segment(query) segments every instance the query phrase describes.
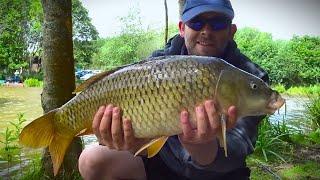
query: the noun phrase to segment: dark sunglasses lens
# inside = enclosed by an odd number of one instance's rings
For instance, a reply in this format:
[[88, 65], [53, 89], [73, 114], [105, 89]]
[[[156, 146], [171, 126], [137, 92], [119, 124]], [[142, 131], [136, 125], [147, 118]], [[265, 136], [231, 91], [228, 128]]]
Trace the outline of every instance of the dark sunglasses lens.
[[187, 22], [187, 26], [196, 31], [199, 31], [203, 28], [204, 24], [203, 22], [195, 20]]
[[204, 26], [207, 22], [209, 24], [212, 29], [212, 30], [217, 31], [222, 30], [227, 28], [231, 22], [231, 21], [225, 18], [215, 18], [211, 19], [202, 20], [198, 19], [194, 19], [186, 23], [187, 25], [187, 26], [196, 31], [200, 31]]
[[215, 31], [219, 30], [222, 30], [227, 28], [228, 26], [228, 22], [226, 21], [210, 21], [212, 22], [207, 22], [209, 23], [211, 28], [213, 29], [211, 30], [217, 30]]

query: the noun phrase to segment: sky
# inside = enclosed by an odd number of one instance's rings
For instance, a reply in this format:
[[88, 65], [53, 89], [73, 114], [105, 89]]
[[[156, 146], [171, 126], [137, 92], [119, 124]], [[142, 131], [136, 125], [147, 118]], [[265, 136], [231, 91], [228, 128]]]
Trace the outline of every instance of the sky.
[[[235, 13], [234, 23], [236, 24], [238, 28], [249, 27], [253, 27], [259, 29], [260, 31], [272, 33], [274, 39], [290, 39], [294, 35], [305, 35], [320, 36], [320, 0], [231, 0]], [[142, 21], [143, 27], [159, 28], [165, 26], [165, 19], [164, 0], [81, 0], [84, 6], [88, 11], [93, 24], [98, 30], [100, 37], [105, 37], [112, 36], [121, 31], [121, 23], [119, 22], [119, 18], [128, 15], [129, 10], [133, 8], [140, 10], [140, 14]], [[169, 17], [169, 22], [177, 24], [179, 20], [178, 11], [178, 0], [167, 0]]]

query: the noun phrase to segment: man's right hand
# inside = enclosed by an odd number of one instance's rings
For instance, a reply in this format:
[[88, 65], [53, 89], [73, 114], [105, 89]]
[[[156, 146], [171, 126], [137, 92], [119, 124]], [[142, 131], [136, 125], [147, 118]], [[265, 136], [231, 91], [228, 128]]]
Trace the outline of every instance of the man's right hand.
[[134, 154], [142, 145], [146, 144], [150, 139], [135, 138], [134, 133], [130, 119], [126, 118], [122, 119], [121, 109], [119, 107], [115, 107], [110, 104], [108, 106], [100, 106], [94, 117], [92, 126], [94, 134], [96, 135], [100, 144], [105, 145], [110, 149], [125, 150], [129, 151]]

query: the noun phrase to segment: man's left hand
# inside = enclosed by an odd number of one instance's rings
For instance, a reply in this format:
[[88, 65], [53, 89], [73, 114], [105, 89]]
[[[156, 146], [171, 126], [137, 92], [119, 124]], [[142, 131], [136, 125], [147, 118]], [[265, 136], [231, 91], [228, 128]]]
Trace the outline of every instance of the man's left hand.
[[[184, 148], [188, 151], [191, 156], [192, 160], [196, 161], [199, 165], [205, 165], [209, 164], [214, 161], [217, 153], [218, 148], [217, 137], [218, 133], [221, 133], [221, 114], [217, 111], [213, 100], [208, 100], [204, 102], [204, 105], [197, 106], [195, 110], [196, 114], [196, 122], [197, 128], [193, 129], [189, 120], [189, 115], [187, 111], [182, 111], [180, 117], [181, 125], [183, 133], [179, 135], [180, 141]], [[236, 107], [231, 105], [228, 109], [227, 120], [227, 129], [228, 129], [234, 126], [236, 122]]]

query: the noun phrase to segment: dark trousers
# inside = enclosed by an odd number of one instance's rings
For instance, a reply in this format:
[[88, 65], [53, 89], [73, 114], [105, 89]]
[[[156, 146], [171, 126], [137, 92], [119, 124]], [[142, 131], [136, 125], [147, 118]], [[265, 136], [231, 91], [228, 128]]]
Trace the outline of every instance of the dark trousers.
[[[145, 169], [147, 175], [147, 179], [150, 180], [189, 180], [189, 179], [183, 176], [178, 174], [173, 171], [168, 167], [166, 165], [160, 157], [161, 156], [157, 155], [156, 156], [150, 159], [144, 158], [146, 157], [143, 158]], [[249, 180], [250, 178], [250, 169], [246, 167], [247, 168], [240, 168], [222, 175], [218, 178], [213, 178], [216, 180], [216, 179], [221, 180]], [[212, 179], [207, 179], [210, 180]]]

